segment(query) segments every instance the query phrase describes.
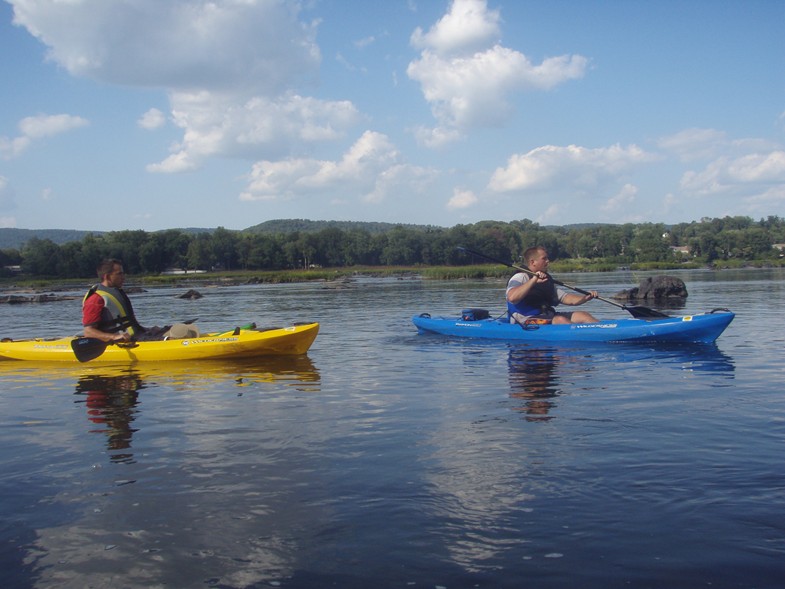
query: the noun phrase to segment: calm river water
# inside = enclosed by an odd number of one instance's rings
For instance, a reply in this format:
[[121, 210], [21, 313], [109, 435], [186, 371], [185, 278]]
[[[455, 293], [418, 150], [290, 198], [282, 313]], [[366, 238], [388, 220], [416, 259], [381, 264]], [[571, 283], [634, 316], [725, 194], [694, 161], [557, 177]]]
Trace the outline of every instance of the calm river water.
[[[321, 321], [321, 331], [308, 356], [248, 363], [200, 363], [108, 368], [89, 364], [66, 367], [0, 362], [0, 566], [4, 587], [133, 588], [163, 587], [402, 588], [780, 588], [785, 582], [785, 376], [782, 365], [785, 336], [785, 272], [770, 270], [671, 272], [685, 281], [690, 294], [686, 307], [667, 311], [683, 315], [727, 306], [738, 316], [715, 346], [536, 348], [418, 335], [409, 318], [416, 313], [453, 314], [472, 306], [502, 312], [503, 281], [434, 282], [415, 279], [358, 279], [340, 288], [320, 284], [198, 288], [205, 298], [188, 302], [175, 297], [188, 289], [155, 289], [132, 297], [145, 325], [198, 317], [200, 329], [222, 329], [252, 321], [262, 326], [309, 320]], [[48, 304], [0, 305], [0, 337], [60, 336], [79, 331], [79, 300]], [[561, 276], [570, 283], [609, 295], [636, 284], [642, 276], [622, 273]], [[600, 317], [618, 317], [626, 313], [597, 300], [586, 307]]]

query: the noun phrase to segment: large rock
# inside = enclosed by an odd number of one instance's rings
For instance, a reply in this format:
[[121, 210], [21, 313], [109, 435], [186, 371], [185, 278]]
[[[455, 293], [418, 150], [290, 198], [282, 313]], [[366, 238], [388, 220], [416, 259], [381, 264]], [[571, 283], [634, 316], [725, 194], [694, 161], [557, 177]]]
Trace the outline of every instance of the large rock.
[[178, 296], [178, 298], [185, 299], [199, 299], [203, 297], [203, 295], [197, 291], [193, 289], [189, 289], [186, 293], [183, 294]]
[[688, 293], [685, 284], [681, 279], [670, 276], [664, 275], [644, 279], [639, 286], [616, 294], [614, 298], [625, 300], [638, 300], [643, 299], [648, 300], [663, 301], [675, 299], [683, 299], [687, 297]]

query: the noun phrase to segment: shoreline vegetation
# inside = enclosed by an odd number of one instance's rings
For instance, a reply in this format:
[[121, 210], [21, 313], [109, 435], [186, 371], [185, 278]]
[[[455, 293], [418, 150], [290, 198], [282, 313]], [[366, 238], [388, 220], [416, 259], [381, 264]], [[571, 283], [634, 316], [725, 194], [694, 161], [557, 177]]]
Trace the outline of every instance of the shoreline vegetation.
[[[127, 290], [131, 292], [149, 287], [196, 288], [245, 285], [250, 284], [278, 284], [308, 282], [322, 282], [329, 288], [345, 286], [358, 277], [436, 280], [498, 279], [506, 281], [514, 270], [499, 264], [479, 264], [460, 266], [389, 266], [325, 268], [265, 271], [247, 270], [129, 276]], [[553, 261], [550, 272], [555, 275], [583, 272], [607, 272], [623, 270], [634, 272], [661, 272], [702, 269], [718, 271], [723, 270], [749, 268], [770, 268], [785, 267], [785, 260], [739, 260], [717, 261], [711, 264], [654, 262], [636, 263], [626, 266], [594, 260], [573, 260]], [[68, 292], [86, 290], [94, 281], [87, 279], [76, 279], [19, 277], [0, 279], [0, 303], [45, 302], [75, 298], [71, 296], [41, 295], [40, 293]]]

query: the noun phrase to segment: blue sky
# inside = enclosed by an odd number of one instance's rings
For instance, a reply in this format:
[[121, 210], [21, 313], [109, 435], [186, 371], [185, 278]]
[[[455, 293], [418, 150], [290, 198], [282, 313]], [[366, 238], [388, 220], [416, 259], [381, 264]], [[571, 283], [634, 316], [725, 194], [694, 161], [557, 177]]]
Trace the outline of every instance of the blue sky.
[[242, 229], [270, 219], [295, 218], [432, 224], [446, 227], [490, 219], [505, 221], [527, 218], [543, 224], [650, 222], [678, 223], [728, 215], [785, 217], [785, 2], [775, 0], [551, 0], [547, 2], [520, 0], [303, 0], [299, 2], [270, 0], [0, 0], [0, 227], [104, 230], [215, 227]]

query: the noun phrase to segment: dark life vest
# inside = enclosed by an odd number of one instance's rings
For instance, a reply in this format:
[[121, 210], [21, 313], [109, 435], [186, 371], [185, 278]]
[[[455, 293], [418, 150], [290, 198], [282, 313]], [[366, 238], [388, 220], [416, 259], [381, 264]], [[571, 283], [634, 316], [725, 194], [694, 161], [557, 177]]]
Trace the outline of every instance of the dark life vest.
[[127, 331], [132, 337], [139, 336], [144, 330], [135, 317], [130, 299], [123, 290], [112, 287], [107, 287], [101, 284], [97, 284], [88, 291], [83, 300], [83, 305], [91, 295], [96, 294], [104, 299], [104, 306], [100, 322], [95, 326], [102, 331], [113, 333]]
[[530, 316], [553, 312], [555, 306], [560, 303], [555, 283], [551, 279], [544, 283], [540, 283], [534, 284], [525, 297], [515, 305], [508, 301], [508, 310], [509, 314], [518, 313], [525, 316]]

